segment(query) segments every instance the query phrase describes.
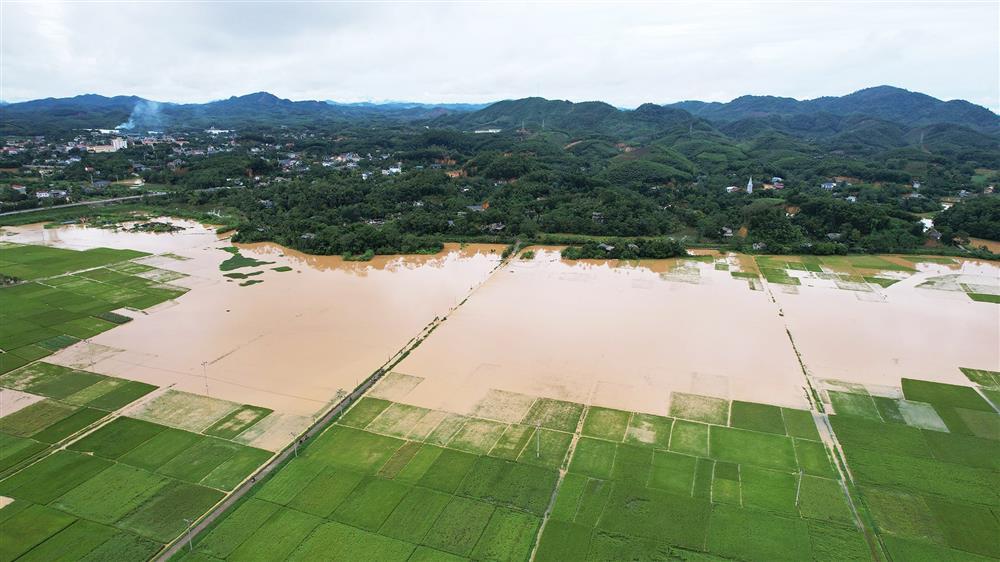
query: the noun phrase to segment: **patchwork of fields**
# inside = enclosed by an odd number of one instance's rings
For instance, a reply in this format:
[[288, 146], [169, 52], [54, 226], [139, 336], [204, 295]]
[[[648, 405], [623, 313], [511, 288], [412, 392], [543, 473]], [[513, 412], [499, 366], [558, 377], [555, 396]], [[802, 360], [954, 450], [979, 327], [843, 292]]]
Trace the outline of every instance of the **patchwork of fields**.
[[[683, 392], [651, 393], [629, 411], [490, 388], [485, 394], [466, 393], [470, 406], [419, 401], [429, 389], [426, 378], [391, 372], [320, 435], [297, 448], [293, 459], [264, 479], [177, 556], [189, 560], [705, 560], [983, 560], [1000, 558], [1000, 372], [962, 368], [967, 386], [904, 378], [899, 387], [840, 380], [809, 379], [813, 411]], [[140, 310], [181, 295], [186, 290], [166, 284], [182, 275], [134, 261], [146, 254], [125, 250], [75, 251], [0, 243], [0, 276], [26, 281], [0, 290], [0, 502], [0, 560], [144, 560], [155, 556], [265, 463], [295, 433], [284, 415], [269, 409], [41, 362], [54, 351], [130, 320], [123, 309]], [[890, 256], [717, 258], [704, 255], [691, 263], [745, 278], [755, 290], [774, 282], [794, 294], [799, 283], [874, 295], [915, 273], [916, 262]], [[943, 277], [925, 288], [992, 295], [967, 276]], [[697, 283], [698, 267], [683, 266], [658, 274], [665, 280]]]
[[51, 560], [55, 559], [146, 560], [184, 530], [270, 457], [273, 453], [225, 440], [247, 429], [269, 413], [250, 406], [236, 408], [199, 434], [115, 413], [155, 391], [157, 387], [42, 363], [33, 364], [0, 377], [3, 388], [47, 397], [0, 419], [0, 475], [0, 496], [13, 501], [0, 510], [3, 538], [0, 542], [0, 560]]
[[[997, 498], [1000, 416], [970, 388], [907, 380], [898, 399], [858, 394], [873, 405], [865, 412], [849, 409], [828, 418], [855, 480], [845, 481], [821, 436], [824, 420], [807, 411], [683, 394], [673, 396], [671, 416], [658, 416], [529, 397], [491, 396], [477, 412], [499, 412], [496, 403], [517, 404], [520, 419], [474, 417], [416, 407], [367, 396], [196, 543], [188, 557], [198, 560], [286, 559], [456, 560], [461, 559], [528, 560], [642, 559], [869, 560], [875, 550], [896, 559], [939, 560], [997, 556]], [[925, 418], [899, 416], [900, 409], [929, 409], [948, 421], [946, 429], [923, 429], [906, 422]]]
[[0, 273], [6, 282], [23, 281], [0, 290], [0, 452], [0, 560], [141, 560], [150, 558], [274, 454], [233, 441], [271, 415], [271, 410], [167, 390], [141, 382], [121, 379], [39, 361], [58, 350], [132, 320], [116, 309], [142, 310], [184, 294], [185, 289], [165, 284], [184, 275], [131, 261], [148, 255], [140, 252], [100, 248], [84, 251], [0, 243]]
[[[734, 278], [746, 279], [751, 289], [761, 290], [760, 277], [782, 288], [784, 292], [796, 292], [798, 286], [824, 287], [862, 293], [876, 293], [910, 277], [922, 266], [935, 265], [940, 270], [916, 286], [922, 289], [941, 290], [966, 294], [972, 301], [992, 303], [1000, 303], [1000, 286], [995, 277], [988, 274], [962, 274], [960, 262], [948, 257], [908, 256], [814, 256], [805, 255], [801, 256], [759, 256], [754, 259], [737, 262], [727, 259], [717, 259], [715, 263], [716, 269], [728, 270]], [[957, 272], [949, 272], [952, 267]]]
[[10, 279], [29, 281], [0, 289], [0, 373], [4, 373], [49, 355], [82, 339], [89, 338], [130, 320], [128, 316], [112, 312], [120, 308], [145, 309], [179, 296], [187, 290], [166, 284], [182, 275], [131, 261], [148, 255], [137, 251], [100, 248], [83, 251], [76, 251], [43, 246], [0, 243], [0, 276]]
[[[831, 416], [831, 423], [857, 485], [858, 494], [887, 551], [897, 560], [980, 560], [1000, 558], [1000, 451], [1000, 416], [997, 412], [997, 386], [983, 387], [981, 395], [972, 387], [903, 379], [900, 398], [874, 395], [856, 386], [829, 396], [840, 415]], [[963, 370], [992, 377], [998, 373]], [[983, 396], [993, 401], [992, 406]]]

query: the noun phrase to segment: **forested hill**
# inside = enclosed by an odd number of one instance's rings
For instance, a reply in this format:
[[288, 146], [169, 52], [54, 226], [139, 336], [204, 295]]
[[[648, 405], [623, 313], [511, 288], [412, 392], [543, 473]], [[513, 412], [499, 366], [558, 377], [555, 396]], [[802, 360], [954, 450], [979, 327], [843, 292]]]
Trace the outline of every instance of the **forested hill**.
[[[970, 143], [978, 147], [1000, 131], [1000, 115], [964, 100], [942, 101], [927, 95], [882, 85], [840, 97], [826, 97], [803, 101], [770, 96], [744, 96], [727, 103], [688, 101], [663, 106], [647, 103], [633, 110], [622, 110], [602, 101], [570, 102], [536, 97], [502, 101], [486, 106], [474, 104], [425, 104], [401, 102], [345, 104], [328, 101], [291, 101], [263, 91], [200, 104], [173, 104], [129, 96], [108, 97], [90, 94], [67, 98], [49, 98], [5, 105], [0, 113], [0, 135], [66, 134], [81, 128], [113, 128], [123, 124], [140, 133], [150, 129], [176, 131], [215, 127], [233, 129], [294, 127], [317, 129], [366, 122], [395, 126], [415, 123], [468, 130], [495, 128], [509, 130], [526, 128], [606, 135], [621, 139], [642, 138], [674, 130], [719, 129], [727, 135], [739, 139], [752, 137], [768, 129], [805, 138], [825, 138], [854, 133], [862, 144], [869, 143], [880, 149], [917, 144], [905, 137], [910, 131], [940, 125], [959, 126], [947, 133], [951, 143]], [[970, 135], [963, 131], [974, 131], [988, 136]], [[943, 132], [939, 128], [930, 132], [936, 136]], [[926, 131], [911, 136], [926, 137]]]
[[426, 120], [457, 112], [466, 112], [483, 107], [476, 105], [448, 104], [443, 105], [394, 103], [382, 104], [340, 104], [323, 101], [291, 101], [266, 92], [260, 92], [201, 104], [181, 104], [165, 103], [132, 96], [108, 97], [90, 94], [66, 98], [49, 98], [5, 105], [0, 113], [0, 135], [66, 134], [79, 129], [89, 128], [110, 129], [123, 126], [123, 132], [155, 130], [180, 131], [213, 127], [232, 129], [298, 127], [321, 128], [340, 124], [367, 121], [375, 123], [406, 123], [417, 120]]
[[942, 123], [962, 125], [982, 131], [995, 132], [1000, 131], [1000, 116], [985, 108], [962, 100], [943, 101], [924, 94], [889, 86], [879, 86], [861, 90], [841, 97], [825, 97], [801, 101], [790, 98], [767, 96], [742, 96], [727, 103], [692, 101], [679, 102], [666, 106], [683, 110], [712, 121], [736, 121], [750, 118], [773, 117], [785, 117], [824, 114], [835, 116], [868, 116], [909, 126], [920, 126]]
[[[533, 97], [499, 102], [478, 111], [444, 116], [430, 121], [431, 126], [455, 128], [465, 131], [546, 131], [567, 134], [577, 140], [615, 141], [643, 145], [653, 142], [683, 143], [700, 152], [718, 152], [720, 146], [746, 142], [767, 145], [772, 153], [788, 150], [809, 154], [819, 149], [834, 153], [876, 156], [900, 150], [915, 150], [926, 155], [970, 156], [980, 162], [995, 162], [1000, 144], [1000, 118], [988, 110], [965, 102], [942, 102], [921, 94], [915, 94], [894, 88], [887, 89], [905, 100], [916, 98], [934, 100], [943, 111], [924, 108], [921, 119], [900, 117], [899, 111], [886, 111], [887, 101], [872, 104], [871, 114], [864, 114], [865, 105], [842, 100], [870, 97], [863, 92], [887, 92], [886, 88], [873, 88], [842, 98], [824, 98], [824, 106], [783, 98], [740, 98], [728, 104], [705, 104], [701, 102], [685, 102], [668, 106], [645, 104], [633, 110], [620, 109], [602, 102], [574, 102]], [[968, 106], [966, 115], [977, 116], [975, 120], [965, 119], [965, 124], [956, 123], [958, 113], [950, 110], [958, 103]], [[844, 112], [840, 114], [821, 109], [825, 107]], [[723, 119], [720, 115], [741, 116], [733, 119]], [[745, 111], [729, 108], [743, 104]], [[890, 117], [874, 115], [892, 113]], [[701, 142], [701, 149], [692, 146]]]
[[688, 130], [695, 126], [707, 130], [713, 128], [708, 123], [693, 116], [688, 111], [649, 104], [645, 104], [634, 110], [624, 110], [600, 101], [578, 102], [531, 97], [522, 99], [501, 101], [475, 112], [445, 116], [432, 122], [437, 126], [455, 127], [465, 130], [481, 130], [494, 129], [509, 130], [518, 129], [547, 130], [604, 135], [626, 139], [664, 132], [678, 126]]
[[[989, 128], [942, 121], [922, 124], [882, 116], [828, 111], [765, 113], [734, 120], [714, 119], [679, 108], [648, 104], [627, 111], [602, 102], [573, 102], [532, 98], [502, 101], [483, 108], [409, 105], [347, 106], [318, 101], [293, 101], [260, 92], [205, 104], [170, 105], [139, 99], [92, 96], [14, 104], [0, 108], [4, 130], [19, 130], [24, 137], [5, 139], [12, 148], [0, 157], [0, 208], [43, 205], [36, 193], [44, 187], [69, 189], [73, 197], [102, 193], [96, 184], [126, 178], [173, 191], [172, 201], [230, 213], [243, 241], [272, 240], [307, 252], [360, 254], [432, 251], [444, 240], [536, 238], [539, 234], [675, 238], [757, 251], [822, 253], [915, 251], [927, 244], [957, 244], [970, 237], [996, 237], [1000, 220], [1000, 138]], [[90, 150], [131, 131], [129, 146], [113, 152]], [[80, 131], [79, 127], [112, 128], [121, 123], [133, 128], [120, 132]], [[938, 230], [930, 231], [920, 219], [942, 217]], [[46, 134], [44, 138], [25, 138], [27, 131]], [[202, 132], [211, 126], [232, 131]], [[150, 129], [168, 133], [148, 136]]]

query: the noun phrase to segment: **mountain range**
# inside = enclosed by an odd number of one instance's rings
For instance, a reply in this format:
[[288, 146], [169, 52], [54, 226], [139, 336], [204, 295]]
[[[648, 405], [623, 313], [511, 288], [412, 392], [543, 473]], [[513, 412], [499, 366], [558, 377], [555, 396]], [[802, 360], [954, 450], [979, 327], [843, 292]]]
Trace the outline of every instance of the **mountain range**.
[[411, 102], [341, 103], [330, 101], [293, 101], [262, 92], [199, 104], [178, 104], [153, 101], [134, 96], [108, 97], [90, 94], [67, 98], [50, 98], [3, 105], [0, 114], [0, 135], [67, 133], [79, 128], [111, 128], [121, 126], [139, 131], [196, 129], [209, 127], [240, 128], [291, 126], [323, 126], [356, 122], [413, 123], [466, 130], [482, 128], [559, 130], [573, 134], [589, 133], [629, 139], [681, 128], [714, 130], [735, 139], [751, 138], [768, 131], [817, 140], [847, 135], [864, 144], [872, 142], [883, 148], [916, 144], [914, 138], [926, 140], [928, 134], [945, 134], [980, 147], [995, 145], [1000, 128], [1000, 116], [983, 107], [961, 100], [943, 101], [924, 94], [881, 85], [842, 96], [805, 100], [768, 96], [742, 96], [727, 103], [686, 101], [664, 105], [648, 103], [628, 111], [600, 101], [578, 102], [532, 98], [500, 101], [492, 104], [428, 104]]

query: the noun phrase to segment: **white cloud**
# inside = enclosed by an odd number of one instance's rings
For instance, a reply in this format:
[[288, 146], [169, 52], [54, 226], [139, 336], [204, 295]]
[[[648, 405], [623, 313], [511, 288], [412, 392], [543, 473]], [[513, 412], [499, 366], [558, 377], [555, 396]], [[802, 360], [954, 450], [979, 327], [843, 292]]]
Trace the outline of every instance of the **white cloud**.
[[622, 106], [687, 99], [726, 100], [748, 93], [804, 98], [841, 94], [872, 85], [891, 84], [947, 99], [964, 98], [1000, 110], [1000, 3], [775, 1], [762, 3], [711, 2], [615, 3], [271, 3], [249, 2], [14, 3], [2, 2], [2, 97], [10, 101], [85, 93], [132, 94], [165, 101], [199, 102], [263, 90], [294, 99], [456, 101], [487, 101], [532, 95], [577, 100], [600, 99]]

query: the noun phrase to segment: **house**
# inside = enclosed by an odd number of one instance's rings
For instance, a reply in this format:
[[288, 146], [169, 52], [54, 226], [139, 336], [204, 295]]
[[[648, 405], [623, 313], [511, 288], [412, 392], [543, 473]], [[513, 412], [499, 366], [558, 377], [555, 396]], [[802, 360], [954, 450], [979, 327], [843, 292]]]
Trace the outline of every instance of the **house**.
[[837, 184], [834, 182], [823, 182], [820, 187], [825, 190], [832, 190], [836, 188]]
[[615, 248], [615, 246], [604, 243], [600, 243], [599, 245], [598, 243], [599, 248], [607, 252], [612, 252]]
[[363, 181], [369, 179], [372, 175], [374, 173], [370, 172], [362, 172], [361, 176]]
[[24, 194], [26, 193], [26, 186], [19, 184], [14, 184], [10, 186], [13, 190], [23, 195]]
[[97, 188], [106, 188], [110, 186], [111, 184], [112, 183], [108, 180], [95, 180], [97, 181], [92, 181], [92, 187]]
[[933, 240], [938, 241], [941, 239], [942, 235], [939, 231], [934, 228], [931, 228], [926, 231], [927, 236]]
[[45, 190], [36, 192], [36, 197], [41, 199], [46, 198], [64, 198], [68, 197], [68, 191], [64, 190], [52, 189], [54, 190]]
[[500, 222], [488, 224], [486, 228], [491, 232], [497, 233], [503, 231], [505, 227], [505, 223]]
[[726, 187], [725, 190], [728, 193], [733, 193], [739, 191], [739, 187], [731, 185]]
[[917, 180], [913, 180], [912, 185], [912, 189], [916, 190], [920, 189], [921, 185], [921, 182]]
[[845, 198], [846, 200], [847, 201], [851, 203], [856, 203], [857, 201], [857, 197], [852, 195]]
[[994, 185], [989, 185], [984, 189], [983, 193], [986, 194], [990, 194], [994, 193], [995, 187]]
[[842, 233], [838, 233], [830, 232], [832, 233], [827, 233], [826, 236], [829, 240], [834, 241], [840, 240], [842, 237]]
[[720, 230], [723, 237], [724, 237], [728, 238], [733, 236], [733, 232], [732, 228], [728, 227], [722, 227]]
[[772, 185], [776, 184], [783, 183], [783, 178], [776, 176], [775, 176], [771, 178], [770, 182]]
[[756, 242], [752, 244], [752, 249], [755, 251], [761, 251], [765, 249], [767, 247], [765, 243], [761, 242]]
[[604, 217], [603, 213], [599, 212], [592, 212], [592, 213], [591, 217], [593, 222], [598, 223], [603, 223], [604, 221]]
[[502, 129], [496, 128], [490, 128], [486, 129], [477, 129], [472, 132], [475, 134], [496, 134], [500, 133]]

